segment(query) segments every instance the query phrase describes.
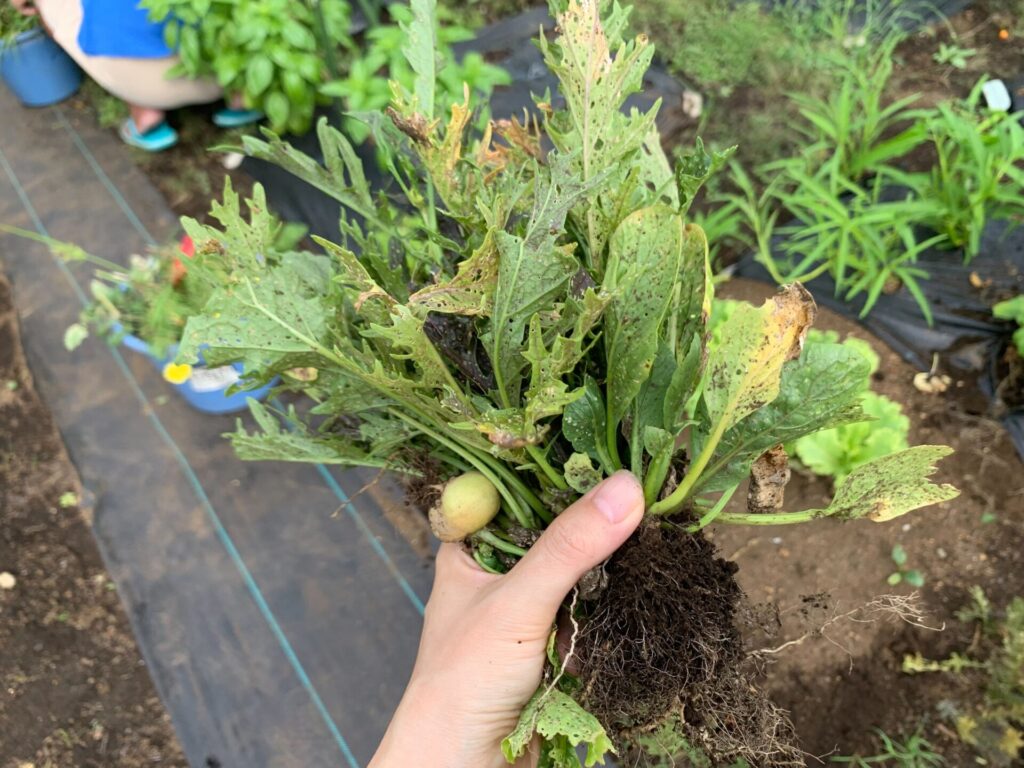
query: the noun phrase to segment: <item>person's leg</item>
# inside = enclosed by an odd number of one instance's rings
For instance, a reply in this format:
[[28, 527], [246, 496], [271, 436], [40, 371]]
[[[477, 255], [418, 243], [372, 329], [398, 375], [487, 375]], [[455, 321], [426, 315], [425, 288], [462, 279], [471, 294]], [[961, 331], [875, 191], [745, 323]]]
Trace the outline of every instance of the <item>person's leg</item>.
[[158, 126], [164, 122], [167, 113], [163, 110], [131, 104], [129, 104], [130, 115], [137, 131], [141, 134], [145, 134]]

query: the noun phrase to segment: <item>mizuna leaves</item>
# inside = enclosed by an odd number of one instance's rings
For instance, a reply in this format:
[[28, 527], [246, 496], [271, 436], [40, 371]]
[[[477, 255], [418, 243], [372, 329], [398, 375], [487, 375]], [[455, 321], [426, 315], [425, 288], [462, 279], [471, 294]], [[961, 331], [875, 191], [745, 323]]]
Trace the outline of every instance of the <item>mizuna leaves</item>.
[[547, 743], [549, 752], [553, 749], [557, 751], [557, 758], [549, 754], [550, 765], [560, 768], [574, 768], [580, 764], [573, 748], [580, 745], [586, 745], [586, 754], [583, 765], [588, 767], [604, 763], [605, 753], [614, 752], [613, 744], [596, 718], [585, 710], [568, 695], [556, 689], [551, 689], [541, 686], [524, 708], [516, 728], [502, 743], [502, 751], [508, 762], [513, 763], [524, 754], [535, 733], [539, 734]]

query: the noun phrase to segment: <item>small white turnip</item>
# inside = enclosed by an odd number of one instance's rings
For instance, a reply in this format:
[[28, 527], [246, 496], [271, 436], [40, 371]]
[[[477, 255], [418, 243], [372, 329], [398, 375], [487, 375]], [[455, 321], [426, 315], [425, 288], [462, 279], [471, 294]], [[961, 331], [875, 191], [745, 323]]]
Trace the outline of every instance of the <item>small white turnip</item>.
[[430, 525], [436, 537], [444, 542], [457, 542], [480, 530], [496, 516], [500, 508], [500, 499], [497, 489], [484, 475], [478, 472], [469, 472], [452, 478], [445, 484], [438, 502], [430, 511], [429, 516]]

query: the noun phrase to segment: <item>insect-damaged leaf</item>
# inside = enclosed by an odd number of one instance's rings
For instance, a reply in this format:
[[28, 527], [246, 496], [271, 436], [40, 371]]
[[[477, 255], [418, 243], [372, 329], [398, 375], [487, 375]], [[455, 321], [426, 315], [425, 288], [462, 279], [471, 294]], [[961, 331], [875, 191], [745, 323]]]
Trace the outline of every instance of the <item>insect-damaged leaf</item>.
[[594, 468], [588, 455], [581, 453], [573, 453], [566, 461], [564, 465], [564, 477], [568, 485], [574, 490], [581, 494], [585, 494], [602, 480], [601, 472]]
[[450, 279], [426, 286], [410, 296], [409, 305], [420, 305], [432, 311], [472, 316], [490, 314], [499, 272], [499, 258], [493, 230], [488, 232], [480, 246], [467, 259], [460, 263], [456, 274]]
[[749, 472], [752, 461], [776, 444], [790, 442], [805, 435], [840, 425], [861, 421], [866, 418], [860, 406], [864, 378], [869, 371], [869, 362], [855, 350], [841, 344], [822, 343], [809, 345], [799, 359], [787, 363], [783, 368], [779, 394], [771, 403], [751, 414], [725, 433], [698, 488], [705, 492], [724, 490], [743, 480]]
[[583, 394], [566, 407], [562, 422], [563, 433], [577, 451], [599, 460], [605, 470], [611, 472], [612, 463], [608, 454], [605, 441], [606, 431], [606, 410], [600, 387], [594, 380], [588, 377], [583, 388]]
[[491, 322], [484, 339], [489, 351], [499, 391], [506, 407], [518, 404], [522, 383], [522, 371], [526, 364], [521, 349], [527, 323], [537, 312], [548, 310], [556, 297], [564, 293], [569, 279], [578, 271], [578, 263], [571, 253], [572, 249], [556, 245], [556, 238], [562, 231], [567, 213], [588, 187], [572, 175], [565, 158], [556, 153], [550, 157], [550, 176], [539, 175], [535, 181], [536, 189], [533, 208], [522, 235], [503, 231], [495, 234], [499, 257], [499, 273], [494, 293]]
[[866, 518], [876, 522], [884, 522], [921, 507], [950, 500], [960, 494], [952, 485], [932, 483], [928, 478], [936, 471], [935, 462], [953, 452], [951, 448], [944, 446], [922, 445], [894, 454], [876, 459], [852, 471], [839, 486], [832, 501], [826, 509], [810, 511], [816, 516], [829, 516], [845, 519]]
[[[246, 460], [267, 460], [308, 462], [354, 466], [386, 467], [392, 464], [386, 454], [377, 455], [361, 448], [351, 440], [336, 436], [314, 434], [300, 421], [293, 408], [286, 417], [290, 428], [283, 428], [272, 412], [265, 406], [250, 397], [247, 402], [259, 429], [252, 432], [247, 431], [240, 419], [236, 423], [236, 432], [227, 434], [239, 458]], [[397, 442], [409, 436], [400, 423], [391, 422], [390, 427], [397, 434]]]
[[[542, 685], [527, 704], [520, 716], [517, 726], [502, 742], [502, 752], [510, 763], [516, 762], [524, 753], [535, 733], [558, 748], [561, 762], [554, 765], [571, 766], [575, 755], [572, 749], [563, 749], [565, 740], [571, 748], [585, 743], [587, 750], [583, 764], [588, 767], [603, 762], [606, 752], [614, 752], [614, 746], [598, 720], [583, 708], [570, 696], [555, 688], [549, 689]], [[580, 765], [577, 759], [574, 765]]]
[[414, 82], [414, 93], [418, 110], [422, 114], [429, 120], [433, 119], [435, 105], [436, 61], [437, 40], [435, 27], [436, 11], [436, 0], [411, 0], [410, 6], [413, 16], [411, 23], [400, 25], [405, 37], [405, 42], [402, 51], [415, 75]]
[[608, 419], [612, 428], [616, 427], [650, 374], [659, 343], [660, 331], [675, 291], [684, 242], [682, 219], [668, 206], [652, 206], [635, 212], [621, 222], [610, 240], [608, 261], [603, 288], [614, 297], [605, 313], [604, 336], [608, 366], [607, 377]]
[[277, 265], [236, 285], [224, 287], [215, 292], [204, 308], [204, 314], [190, 317], [183, 332], [177, 362], [195, 362], [201, 353], [208, 364], [215, 365], [236, 361], [243, 362], [249, 371], [273, 367], [288, 355], [312, 352], [323, 341], [331, 311], [326, 305], [326, 292], [330, 286], [331, 271], [326, 257], [309, 254], [294, 254]]
[[816, 309], [810, 294], [798, 283], [786, 288], [759, 307], [744, 304], [738, 307], [722, 328], [722, 343], [709, 356], [707, 380], [703, 394], [710, 422], [717, 429], [727, 429], [776, 398], [779, 392], [781, 374], [784, 363], [799, 356], [804, 337], [815, 316]]

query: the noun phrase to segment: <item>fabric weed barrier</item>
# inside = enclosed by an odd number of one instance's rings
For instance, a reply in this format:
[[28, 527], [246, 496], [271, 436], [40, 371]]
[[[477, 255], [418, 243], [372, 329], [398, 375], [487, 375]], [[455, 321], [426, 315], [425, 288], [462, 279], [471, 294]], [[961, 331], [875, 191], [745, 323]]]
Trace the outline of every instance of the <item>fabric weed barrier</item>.
[[[543, 95], [547, 90], [556, 93], [557, 80], [545, 67], [542, 55], [534, 42], [541, 27], [550, 32], [555, 24], [545, 7], [538, 7], [492, 24], [480, 30], [475, 38], [452, 46], [457, 57], [476, 51], [489, 61], [506, 68], [512, 84], [495, 88], [490, 101], [491, 114], [497, 119], [536, 112], [532, 95]], [[339, 202], [279, 168], [260, 160], [245, 158], [241, 168], [266, 187], [270, 205], [283, 219], [305, 223], [312, 232], [335, 241], [339, 239]], [[658, 117], [658, 126], [663, 136], [673, 135], [686, 119], [682, 101], [694, 93], [656, 65], [646, 75], [643, 93], [635, 94], [627, 101], [626, 108], [649, 109], [659, 97], [663, 101]], [[377, 188], [382, 188], [386, 181], [378, 168], [372, 146], [367, 142], [354, 147], [364, 165], [368, 181]], [[283, 138], [309, 156], [322, 160], [315, 130], [300, 136], [286, 134]], [[337, 113], [329, 109], [320, 109], [316, 119], [326, 115], [335, 126], [339, 124]]]
[[[863, 295], [847, 300], [837, 292], [835, 281], [827, 274], [805, 284], [820, 304], [863, 325], [920, 371], [929, 371], [935, 354], [955, 377], [976, 380], [981, 391], [990, 401], [989, 413], [1000, 419], [1012, 437], [1019, 454], [1024, 458], [1024, 391], [1000, 392], [1000, 384], [1013, 374], [1006, 369], [1006, 354], [1014, 326], [992, 318], [992, 304], [1024, 292], [1024, 228], [1012, 228], [1001, 222], [991, 222], [984, 231], [979, 256], [965, 265], [959, 251], [929, 249], [916, 263], [930, 275], [919, 283], [933, 313], [933, 324], [929, 326], [914, 298], [904, 286], [892, 293], [883, 293], [868, 315], [860, 316], [866, 301]], [[750, 254], [729, 270], [732, 274], [773, 283], [768, 271]]]
[[[89, 268], [61, 263], [37, 242], [0, 234], [0, 260], [13, 285], [23, 342], [36, 385], [54, 416], [83, 484], [83, 509], [129, 617], [145, 661], [191, 765], [200, 768], [259, 768], [265, 766], [357, 768], [368, 762], [403, 691], [414, 657], [431, 576], [429, 540], [416, 545], [391, 522], [401, 512], [399, 495], [370, 482], [376, 473], [333, 471], [309, 465], [241, 462], [221, 434], [234, 429], [234, 416], [213, 416], [190, 409], [143, 356], [90, 339], [71, 354], [62, 347], [63, 330], [76, 319], [88, 292]], [[155, 242], [170, 242], [178, 231], [175, 217], [114, 135], [66, 107], [23, 111], [5, 89], [0, 90], [0, 222], [53, 236], [122, 262]]]

